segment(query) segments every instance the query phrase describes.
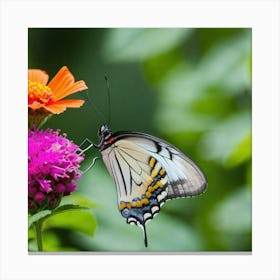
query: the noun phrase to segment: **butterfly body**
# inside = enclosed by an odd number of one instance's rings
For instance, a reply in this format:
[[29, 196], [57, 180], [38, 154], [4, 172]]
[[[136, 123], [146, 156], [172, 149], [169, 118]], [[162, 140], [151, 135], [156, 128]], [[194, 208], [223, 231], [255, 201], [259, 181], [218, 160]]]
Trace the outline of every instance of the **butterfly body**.
[[143, 228], [145, 245], [147, 246], [147, 240], [145, 224], [157, 214], [166, 200], [181, 197], [188, 197], [198, 195], [205, 191], [207, 184], [206, 178], [201, 170], [193, 161], [177, 148], [163, 140], [147, 134], [135, 132], [120, 132], [112, 133], [107, 125], [103, 125], [98, 132], [99, 142], [97, 146], [101, 153], [105, 164], [117, 187], [119, 211], [129, 224], [136, 224]]

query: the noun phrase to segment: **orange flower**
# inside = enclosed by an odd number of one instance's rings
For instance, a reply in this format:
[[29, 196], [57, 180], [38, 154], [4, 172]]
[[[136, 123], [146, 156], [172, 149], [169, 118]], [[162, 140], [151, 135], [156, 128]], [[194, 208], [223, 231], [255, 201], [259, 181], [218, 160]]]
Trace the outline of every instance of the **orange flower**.
[[37, 69], [28, 69], [28, 107], [33, 110], [44, 109], [51, 113], [55, 114], [59, 114], [63, 112], [68, 108], [78, 108], [82, 106], [85, 100], [62, 100], [63, 98], [79, 91], [87, 89], [85, 82], [83, 80], [75, 82], [73, 76], [66, 66], [63, 66], [59, 71], [49, 83], [48, 82], [49, 77], [47, 73], [41, 70]]

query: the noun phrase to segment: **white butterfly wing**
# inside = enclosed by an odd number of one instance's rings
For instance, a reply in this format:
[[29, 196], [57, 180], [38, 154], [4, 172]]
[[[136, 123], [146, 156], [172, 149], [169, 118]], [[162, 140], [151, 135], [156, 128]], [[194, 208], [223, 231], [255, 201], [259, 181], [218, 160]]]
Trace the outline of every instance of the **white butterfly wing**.
[[117, 186], [118, 199], [119, 209], [123, 217], [125, 217], [128, 223], [132, 223], [140, 225], [144, 231], [145, 246], [147, 246], [147, 239], [145, 225], [146, 221], [153, 218], [159, 212], [161, 207], [167, 199], [182, 197], [194, 196], [200, 194], [205, 191], [207, 184], [206, 178], [201, 170], [191, 159], [178, 149], [170, 144], [158, 138], [145, 134], [133, 132], [119, 132], [111, 136], [112, 142], [101, 150], [103, 160], [110, 174], [114, 180]]
[[[133, 199], [139, 197], [141, 200], [141, 197], [146, 191], [152, 179], [152, 169], [149, 163], [149, 159], [151, 156], [149, 152], [143, 148], [137, 145], [129, 139], [121, 139], [105, 150], [102, 151], [103, 160], [106, 166], [115, 182], [117, 186], [118, 198], [119, 203], [122, 201], [128, 202], [132, 202]], [[159, 164], [154, 168], [160, 169], [161, 165]]]
[[152, 169], [148, 161], [152, 157], [157, 160], [157, 165], [154, 167], [158, 169], [163, 168], [167, 174], [167, 195], [166, 199], [199, 195], [205, 191], [207, 184], [205, 176], [201, 170], [191, 159], [178, 149], [167, 142], [155, 137], [146, 134], [130, 132], [131, 133], [120, 133], [115, 133], [117, 141], [102, 152], [104, 162], [111, 175], [114, 179], [117, 186], [119, 201], [131, 201], [137, 196], [141, 197], [145, 192], [149, 184], [151, 176]]
[[[169, 183], [168, 194], [168, 198], [186, 197], [198, 195], [204, 192], [207, 185], [207, 181], [205, 176], [199, 167], [186, 155], [181, 151], [169, 143], [156, 137], [140, 133], [126, 133], [124, 138], [116, 143], [117, 145], [121, 145], [125, 151], [128, 141], [131, 145], [135, 145], [134, 150], [143, 153], [143, 150], [151, 156], [155, 157], [162, 165], [165, 169], [167, 173]], [[126, 140], [126, 144], [121, 142], [122, 140]]]

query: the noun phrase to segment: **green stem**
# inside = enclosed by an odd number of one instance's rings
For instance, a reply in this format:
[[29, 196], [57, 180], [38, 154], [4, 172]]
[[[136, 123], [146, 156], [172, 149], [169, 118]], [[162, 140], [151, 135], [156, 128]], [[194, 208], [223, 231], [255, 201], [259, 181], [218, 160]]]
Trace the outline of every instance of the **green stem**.
[[43, 222], [44, 221], [40, 220], [36, 222], [35, 225], [36, 237], [38, 250], [39, 252], [43, 251], [42, 233], [42, 228]]

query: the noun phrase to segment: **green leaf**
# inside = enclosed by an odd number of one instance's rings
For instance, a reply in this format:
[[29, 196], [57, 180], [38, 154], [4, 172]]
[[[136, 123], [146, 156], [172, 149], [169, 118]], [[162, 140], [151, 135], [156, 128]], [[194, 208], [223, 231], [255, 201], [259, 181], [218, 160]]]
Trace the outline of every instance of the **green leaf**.
[[30, 227], [28, 230], [28, 240], [35, 239], [36, 237], [35, 231], [33, 227]]
[[167, 109], [159, 112], [156, 119], [156, 123], [158, 127], [163, 133], [167, 134], [171, 134], [183, 132], [192, 132], [197, 133], [209, 129], [209, 127], [213, 127], [217, 121], [217, 117], [210, 115], [204, 115], [180, 109], [180, 108], [171, 107]]
[[71, 204], [65, 204], [61, 206], [60, 206], [53, 210], [52, 215], [54, 215], [64, 211], [71, 210], [87, 210], [90, 208], [83, 206]]
[[[244, 90], [250, 88], [251, 84], [251, 75], [248, 66], [251, 55], [251, 38], [250, 33], [245, 33], [241, 35], [235, 36], [229, 40], [223, 42], [214, 46], [210, 51], [195, 64], [191, 64], [186, 60], [180, 63], [170, 71], [168, 73], [162, 81], [159, 88], [165, 103], [168, 107], [172, 106], [176, 107], [188, 106], [207, 95], [209, 88], [217, 87], [223, 96], [241, 95], [244, 94]], [[162, 112], [167, 112], [160, 107]]]
[[41, 211], [33, 215], [28, 217], [28, 228], [34, 223], [40, 220], [41, 219], [45, 218], [51, 214], [51, 211], [49, 210], [45, 210]]
[[[178, 63], [179, 65], [183, 59], [184, 59], [183, 54], [180, 48], [176, 48], [171, 50], [160, 55], [154, 57], [145, 61], [143, 64], [143, 71], [149, 80], [151, 84], [158, 85], [172, 69], [177, 67]], [[160, 71], [157, 70], [160, 69]]]
[[103, 55], [108, 61], [117, 62], [126, 61], [124, 62], [140, 61], [144, 61], [150, 58], [157, 56], [174, 48], [179, 45], [192, 33], [192, 29], [182, 28], [118, 28], [109, 30], [106, 39], [105, 37], [104, 51]]
[[226, 165], [230, 167], [233, 167], [239, 165], [247, 160], [251, 158], [252, 152], [252, 136], [250, 132], [250, 134], [242, 140], [235, 150], [228, 159]]
[[251, 229], [251, 191], [246, 185], [230, 194], [215, 207], [210, 216], [211, 222], [216, 231], [223, 233], [232, 233], [239, 234], [245, 232], [249, 232]]
[[210, 86], [217, 85], [227, 94], [232, 95], [243, 94], [244, 89], [249, 89], [251, 86], [251, 74], [248, 66], [251, 56], [251, 30], [245, 30], [243, 33], [233, 37], [228, 40], [224, 40], [219, 44], [214, 45], [213, 47], [197, 67], [196, 71], [199, 76], [204, 78], [201, 81], [201, 86], [205, 88]]
[[65, 210], [67, 209], [63, 208], [59, 211], [55, 213], [46, 220], [44, 224], [44, 229], [51, 228], [60, 228], [67, 229], [80, 232], [86, 234], [90, 236], [93, 236], [95, 231], [96, 225], [96, 221], [92, 213], [88, 211], [76, 211], [76, 209], [83, 209], [81, 208], [71, 208], [73, 209], [68, 208], [66, 212]]
[[[249, 148], [246, 152], [246, 157], [251, 155], [251, 148], [246, 144], [248, 140], [248, 136], [251, 132], [251, 111], [246, 111], [244, 112], [239, 112], [233, 115], [226, 119], [218, 125], [212, 130], [205, 134], [202, 139], [199, 152], [206, 158], [210, 160], [214, 160], [225, 165], [227, 165], [228, 160], [235, 154], [241, 144], [242, 149]], [[237, 161], [234, 162], [237, 164]], [[243, 143], [244, 141], [245, 145]]]
[[88, 197], [83, 195], [80, 193], [74, 192], [76, 193], [73, 193], [69, 196], [67, 196], [63, 197], [61, 202], [60, 205], [61, 206], [67, 204], [72, 204], [79, 205], [83, 207], [91, 208], [92, 209], [96, 208], [96, 204], [89, 199], [88, 198]]
[[247, 184], [251, 189], [252, 185], [252, 162], [249, 162], [251, 163], [247, 165], [246, 172], [246, 182]]
[[60, 248], [61, 244], [59, 236], [54, 233], [55, 232], [49, 231], [45, 231], [43, 235], [44, 252], [45, 251], [58, 251], [58, 248]]

